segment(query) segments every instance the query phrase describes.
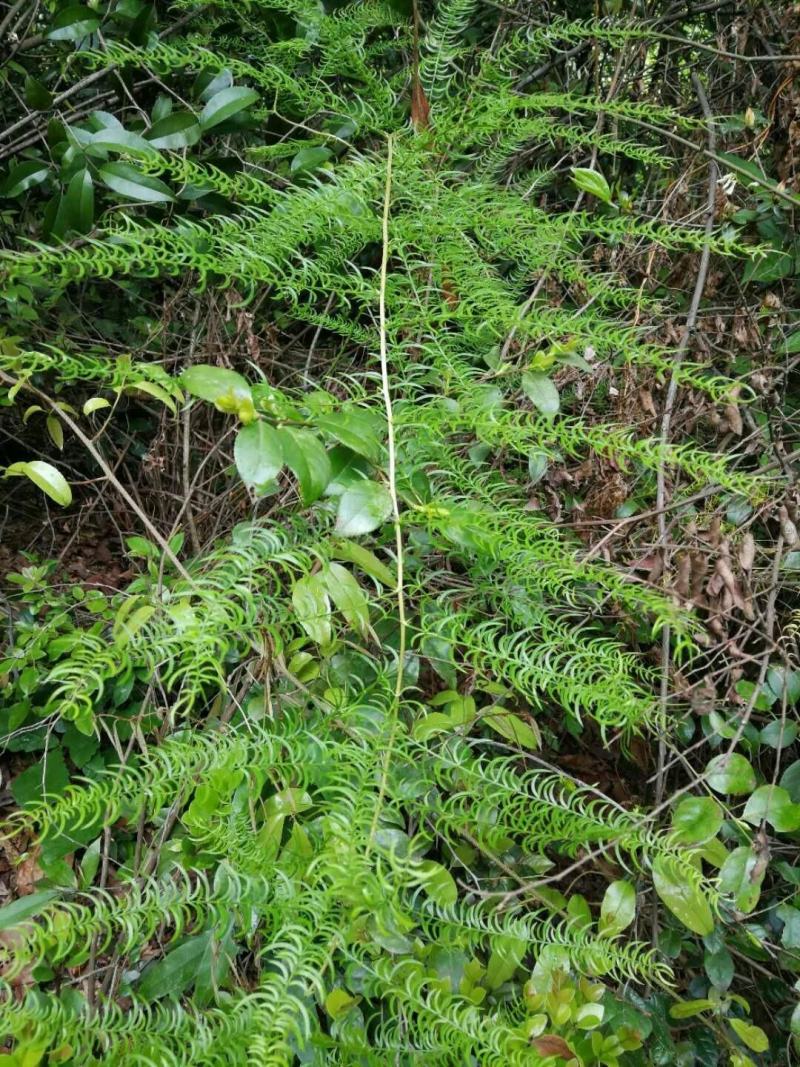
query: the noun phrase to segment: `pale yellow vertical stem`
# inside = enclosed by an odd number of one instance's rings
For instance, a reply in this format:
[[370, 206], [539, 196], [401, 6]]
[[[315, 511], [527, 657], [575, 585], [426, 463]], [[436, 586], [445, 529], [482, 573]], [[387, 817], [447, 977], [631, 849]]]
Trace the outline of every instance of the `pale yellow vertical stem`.
[[397, 673], [393, 699], [390, 711], [391, 719], [390, 733], [383, 755], [379, 792], [371, 827], [368, 852], [372, 845], [385, 795], [391, 758], [399, 722], [399, 709], [403, 686], [403, 672], [406, 649], [406, 621], [404, 587], [403, 543], [396, 483], [396, 445], [389, 373], [386, 303], [389, 251], [389, 225], [391, 198], [393, 154], [393, 136], [389, 135], [387, 143], [387, 160], [382, 222], [382, 254], [379, 284], [379, 349], [382, 391], [387, 423], [387, 440], [388, 462], [387, 472], [388, 488], [391, 497], [396, 553], [396, 598], [399, 628]]

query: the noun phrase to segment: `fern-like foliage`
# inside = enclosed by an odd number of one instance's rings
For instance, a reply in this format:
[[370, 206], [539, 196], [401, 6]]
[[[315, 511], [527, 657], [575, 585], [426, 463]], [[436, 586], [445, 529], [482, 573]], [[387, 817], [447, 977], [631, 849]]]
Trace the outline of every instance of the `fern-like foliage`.
[[[117, 759], [83, 760], [62, 789], [44, 774], [42, 792], [8, 819], [4, 835], [52, 857], [76, 856], [81, 876], [52, 881], [10, 917], [3, 947], [0, 1036], [13, 1050], [77, 1064], [349, 1064], [548, 1065], [554, 1062], [538, 1034], [590, 1041], [558, 1003], [618, 1005], [628, 982], [668, 988], [672, 972], [642, 934], [630, 939], [569, 887], [571, 871], [615, 871], [632, 896], [652, 883], [680, 920], [706, 934], [721, 903], [698, 846], [680, 841], [657, 819], [538, 759], [537, 749], [555, 721], [599, 744], [665, 726], [651, 653], [665, 633], [675, 654], [691, 654], [701, 626], [667, 591], [605, 561], [533, 496], [532, 460], [553, 468], [610, 463], [635, 487], [635, 504], [652, 506], [657, 475], [675, 487], [762, 500], [768, 480], [702, 440], [676, 446], [622, 424], [612, 407], [616, 381], [633, 369], [657, 387], [671, 369], [669, 347], [649, 342], [639, 318], [656, 319], [666, 298], [647, 295], [618, 269], [612, 250], [645, 248], [660, 256], [743, 253], [729, 235], [660, 222], [613, 198], [578, 208], [564, 196], [560, 151], [594, 150], [610, 166], [668, 167], [671, 155], [650, 129], [658, 123], [694, 128], [675, 111], [620, 97], [527, 88], [525, 74], [554, 43], [640, 41], [643, 28], [567, 22], [497, 33], [496, 12], [477, 0], [424, 3], [419, 34], [394, 2], [182, 1], [173, 36], [93, 37], [71, 59], [83, 73], [178, 87], [258, 92], [247, 121], [214, 124], [214, 99], [199, 102], [200, 124], [220, 151], [195, 158], [188, 144], [149, 149], [138, 132], [119, 142], [95, 176], [113, 191], [124, 173], [140, 204], [114, 202], [80, 238], [30, 241], [0, 251], [3, 285], [40, 293], [49, 314], [62, 315], [74, 299], [135, 285], [160, 297], [185, 285], [202, 301], [226, 291], [235, 309], [314, 336], [339, 361], [314, 392], [294, 367], [280, 380], [254, 358], [241, 363], [249, 409], [193, 391], [285, 449], [268, 478], [249, 479], [254, 512], [177, 570], [160, 545], [152, 545], [153, 571], [111, 596], [100, 619], [67, 604], [37, 685], [35, 729], [69, 739], [109, 738]], [[149, 395], [174, 413], [186, 398], [174, 367], [52, 339], [0, 343], [0, 370], [21, 386]], [[677, 385], [729, 404], [733, 382], [690, 360], [675, 371]], [[379, 352], [388, 352], [399, 542], [392, 529]], [[41, 658], [41, 647], [19, 643], [7, 668], [17, 678]], [[345, 498], [366, 486], [381, 506], [348, 517]], [[430, 106], [430, 124], [408, 124], [411, 86]], [[389, 186], [387, 269], [381, 278], [382, 203]], [[75, 124], [67, 153], [103, 141]], [[21, 998], [19, 984], [28, 973], [52, 976]]]

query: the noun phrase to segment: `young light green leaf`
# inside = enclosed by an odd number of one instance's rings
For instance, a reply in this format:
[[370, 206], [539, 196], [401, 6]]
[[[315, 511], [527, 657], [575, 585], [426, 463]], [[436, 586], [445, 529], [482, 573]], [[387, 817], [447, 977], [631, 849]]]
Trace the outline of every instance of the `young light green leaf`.
[[741, 1019], [733, 1018], [729, 1018], [728, 1022], [736, 1034], [745, 1045], [753, 1051], [759, 1053], [766, 1052], [769, 1048], [769, 1040], [764, 1030], [753, 1024], [748, 1023]]
[[350, 625], [362, 635], [367, 631], [369, 624], [369, 612], [367, 598], [354, 576], [340, 564], [332, 562], [323, 571], [323, 580], [332, 600]]
[[524, 721], [518, 716], [495, 704], [490, 712], [481, 716], [481, 721], [513, 744], [531, 750], [538, 750], [541, 746], [541, 735], [535, 723]]
[[335, 556], [348, 562], [352, 563], [369, 576], [388, 587], [393, 587], [396, 582], [396, 575], [370, 550], [352, 541], [344, 540], [334, 542], [333, 547]]
[[51, 439], [59, 451], [63, 451], [64, 443], [64, 436], [62, 423], [56, 415], [51, 414], [46, 417], [46, 428]]
[[82, 411], [85, 416], [90, 415], [96, 411], [110, 407], [110, 403], [107, 399], [100, 397], [91, 397], [83, 404]]
[[240, 428], [234, 444], [234, 455], [236, 467], [243, 481], [249, 486], [258, 491], [273, 481], [279, 473], [284, 463], [282, 435], [262, 418]]
[[611, 883], [605, 893], [602, 901], [598, 928], [601, 933], [613, 936], [630, 926], [635, 917], [636, 901], [636, 893], [632, 884], [624, 880], [619, 880]]
[[298, 622], [313, 641], [322, 646], [329, 645], [332, 637], [331, 622], [331, 605], [326, 588], [320, 573], [303, 577], [295, 583], [292, 592], [292, 602]]
[[72, 493], [69, 485], [63, 475], [52, 465], [44, 461], [34, 460], [15, 463], [6, 468], [6, 476], [26, 476], [32, 481], [48, 496], [60, 505], [66, 507], [72, 502]]
[[450, 907], [456, 903], [458, 896], [457, 886], [455, 880], [447, 869], [439, 863], [429, 860], [425, 860], [419, 865], [425, 890], [434, 902], [441, 907]]
[[605, 177], [598, 171], [589, 168], [571, 167], [572, 179], [577, 188], [607, 203], [612, 203], [611, 190]]
[[704, 998], [676, 1003], [670, 1007], [669, 1012], [671, 1018], [678, 1019], [692, 1018], [706, 1011], [713, 1010], [714, 1006], [714, 1001]]
[[700, 889], [690, 881], [675, 859], [667, 855], [660, 855], [654, 860], [652, 868], [653, 880], [657, 893], [665, 905], [687, 928], [700, 935], [708, 935], [714, 928], [714, 919], [710, 904]]
[[230, 86], [219, 91], [207, 102], [199, 118], [200, 126], [205, 130], [213, 128], [254, 103], [258, 100], [258, 93], [251, 89], [241, 86]]
[[555, 385], [547, 375], [537, 372], [525, 372], [522, 377], [522, 388], [526, 395], [541, 413], [549, 417], [555, 416], [559, 412], [560, 400], [558, 391]]
[[393, 510], [392, 499], [388, 490], [381, 484], [368, 479], [346, 490], [340, 497], [335, 529], [339, 533], [350, 538], [369, 533], [383, 524], [390, 516]]
[[242, 422], [246, 424], [252, 422], [256, 416], [249, 384], [239, 373], [228, 369], [210, 365], [195, 364], [183, 372], [180, 380], [182, 385], [190, 394], [213, 404], [219, 410], [229, 414], [237, 414]]
[[756, 785], [756, 778], [754, 770], [748, 760], [739, 753], [723, 753], [708, 762], [705, 772], [707, 785], [718, 793], [732, 795], [739, 795], [752, 792]]

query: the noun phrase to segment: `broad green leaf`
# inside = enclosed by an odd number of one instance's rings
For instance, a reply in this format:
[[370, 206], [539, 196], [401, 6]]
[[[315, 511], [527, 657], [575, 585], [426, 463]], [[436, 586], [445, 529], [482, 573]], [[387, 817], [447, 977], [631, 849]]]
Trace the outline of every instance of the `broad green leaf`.
[[56, 415], [51, 414], [46, 417], [46, 428], [52, 441], [59, 450], [63, 452], [64, 442], [64, 436], [62, 423]]
[[190, 394], [213, 404], [219, 410], [229, 414], [236, 414], [244, 424], [252, 422], [256, 416], [249, 384], [240, 374], [228, 369], [210, 365], [195, 364], [184, 371], [180, 379], [182, 385]]
[[687, 928], [700, 935], [709, 934], [714, 926], [714, 919], [710, 904], [699, 888], [693, 885], [680, 865], [671, 856], [661, 855], [654, 860], [652, 868], [654, 885], [660, 898], [669, 909]]
[[180, 997], [201, 975], [201, 965], [208, 954], [213, 932], [209, 931], [188, 939], [161, 959], [149, 965], [143, 972], [137, 987], [138, 994], [146, 1000], [155, 1000], [165, 996]]
[[526, 953], [528, 946], [524, 939], [509, 935], [497, 934], [491, 938], [492, 949], [487, 966], [484, 982], [492, 990], [497, 989], [511, 978], [515, 973]]
[[388, 490], [384, 485], [370, 480], [366, 480], [345, 491], [340, 498], [336, 522], [336, 531], [344, 536], [353, 537], [369, 533], [379, 527], [391, 516], [393, 509], [392, 499]]
[[716, 988], [723, 991], [728, 989], [733, 979], [735, 972], [733, 959], [726, 946], [722, 943], [718, 949], [704, 952], [704, 969], [709, 979]]
[[724, 753], [710, 760], [706, 767], [705, 773], [708, 786], [718, 793], [732, 795], [739, 795], [752, 792], [756, 785], [756, 778], [754, 770], [748, 760], [740, 754], [736, 753], [730, 754]]
[[258, 93], [251, 89], [241, 86], [230, 86], [219, 91], [207, 102], [199, 118], [200, 126], [205, 130], [215, 127], [254, 103], [258, 100]]
[[435, 861], [425, 860], [419, 865], [423, 883], [427, 893], [436, 904], [442, 907], [449, 907], [456, 903], [458, 896], [457, 886], [453, 877], [445, 867]]
[[44, 461], [33, 460], [11, 464], [6, 470], [6, 474], [10, 476], [26, 476], [32, 481], [48, 496], [61, 506], [68, 506], [72, 501], [72, 493], [69, 485], [63, 475], [54, 466]]
[[[115, 125], [108, 125], [96, 131], [84, 142], [83, 149], [88, 156], [106, 158], [108, 152], [123, 153], [130, 156], [145, 158], [157, 156], [155, 148], [139, 134]], [[168, 187], [159, 181], [159, 186], [169, 193]]]
[[577, 1009], [572, 1017], [575, 1024], [579, 1029], [588, 1030], [594, 1029], [602, 1024], [605, 1012], [604, 1006], [599, 1003], [586, 1003]]
[[782, 701], [784, 693], [789, 704], [794, 704], [800, 701], [800, 670], [788, 670], [779, 664], [769, 669], [766, 676], [766, 685], [775, 696], [777, 701]]
[[348, 570], [340, 564], [332, 562], [323, 571], [323, 579], [332, 600], [350, 625], [358, 632], [362, 634], [366, 633], [369, 623], [368, 601], [358, 582]]
[[779, 783], [782, 788], [786, 789], [789, 794], [792, 801], [796, 803], [800, 803], [800, 760], [796, 760], [786, 768], [781, 777]]
[[364, 457], [341, 445], [335, 445], [328, 454], [331, 470], [331, 477], [324, 491], [324, 496], [340, 496], [347, 489], [369, 477], [371, 470], [370, 464]]
[[282, 435], [265, 421], [260, 419], [241, 428], [237, 434], [234, 446], [235, 463], [239, 474], [244, 482], [258, 491], [273, 481], [280, 472], [284, 461], [282, 439]]
[[53, 100], [53, 95], [46, 87], [43, 83], [31, 75], [27, 75], [25, 79], [24, 88], [24, 98], [26, 103], [32, 108], [36, 110], [42, 110], [50, 107]]
[[330, 479], [331, 469], [327, 453], [319, 438], [307, 429], [282, 428], [282, 439], [285, 461], [297, 479], [303, 505], [310, 505], [322, 495]]
[[598, 171], [589, 168], [571, 167], [572, 179], [577, 188], [607, 203], [611, 203], [611, 190], [605, 177]]
[[740, 1019], [733, 1018], [729, 1018], [728, 1021], [731, 1027], [743, 1043], [753, 1051], [759, 1053], [766, 1052], [769, 1048], [769, 1040], [765, 1032], [759, 1027]]
[[144, 136], [148, 143], [155, 148], [175, 150], [191, 146], [198, 142], [203, 132], [196, 117], [191, 111], [178, 111], [169, 114], [154, 123]]
[[150, 396], [164, 404], [173, 414], [176, 413], [176, 406], [174, 400], [165, 389], [153, 382], [146, 380], [140, 380], [131, 383], [124, 388], [123, 392], [134, 393], [139, 392]]
[[84, 168], [73, 175], [67, 188], [63, 202], [66, 215], [67, 228], [81, 234], [89, 233], [94, 222], [94, 206], [95, 202], [93, 181], [89, 169]]
[[143, 173], [131, 164], [120, 162], [113, 162], [102, 165], [97, 172], [107, 187], [128, 200], [145, 203], [172, 202], [174, 198], [167, 185], [159, 179]]
[[92, 397], [85, 402], [82, 409], [84, 415], [87, 416], [99, 410], [110, 407], [110, 403], [107, 399], [100, 397]]
[[796, 722], [791, 720], [783, 721], [776, 719], [764, 726], [759, 732], [759, 741], [777, 750], [783, 750], [794, 743], [798, 735], [798, 726]]
[[331, 610], [329, 597], [320, 573], [303, 577], [296, 582], [292, 591], [292, 602], [298, 622], [313, 641], [322, 646], [330, 644], [332, 636], [331, 625]]
[[766, 863], [761, 862], [754, 849], [749, 846], [741, 846], [730, 853], [719, 873], [719, 888], [722, 893], [732, 897], [737, 910], [745, 914], [752, 912], [758, 903], [761, 885], [766, 871]]
[[781, 943], [784, 947], [792, 949], [800, 948], [800, 910], [792, 905], [785, 903], [776, 908], [776, 917], [785, 924], [781, 936]]
[[396, 583], [396, 576], [371, 550], [367, 549], [355, 542], [345, 540], [341, 541], [335, 541], [333, 545], [334, 555], [339, 558], [354, 564], [366, 574], [387, 587], [393, 587]]
[[632, 884], [625, 880], [619, 880], [611, 883], [605, 893], [602, 901], [598, 928], [601, 933], [615, 935], [628, 927], [634, 921], [636, 906], [636, 893]]
[[537, 372], [525, 372], [522, 377], [522, 388], [526, 395], [540, 412], [545, 415], [551, 417], [558, 413], [560, 405], [560, 399], [558, 391], [555, 385], [547, 375]]
[[50, 889], [23, 896], [0, 908], [0, 931], [6, 930], [40, 914], [49, 903], [58, 896], [58, 890]]
[[535, 751], [541, 747], [541, 736], [536, 725], [525, 721], [516, 715], [499, 706], [494, 706], [491, 712], [482, 715], [480, 721], [515, 745]]
[[378, 463], [381, 458], [381, 435], [384, 427], [382, 421], [367, 411], [355, 409], [348, 409], [318, 417], [315, 421], [317, 428], [330, 434], [343, 445], [374, 463]]
[[324, 146], [310, 146], [301, 149], [293, 158], [290, 165], [290, 173], [295, 174], [316, 170], [333, 156], [332, 151]]
[[336, 987], [325, 998], [324, 1005], [327, 1012], [334, 1019], [340, 1018], [347, 1014], [354, 1006], [358, 1004], [360, 998], [351, 996], [344, 988]]
[[46, 38], [50, 40], [78, 41], [95, 31], [100, 25], [101, 19], [98, 13], [83, 5], [70, 5], [58, 12], [51, 23], [51, 27], [45, 34]]
[[529, 452], [528, 457], [528, 463], [529, 479], [532, 484], [536, 484], [543, 478], [547, 471], [550, 460], [549, 456], [544, 452], [534, 449]]
[[758, 825], [765, 820], [778, 832], [792, 832], [800, 828], [800, 804], [793, 803], [787, 790], [779, 786], [763, 785], [753, 792], [747, 802], [743, 815], [744, 820], [754, 825]]
[[686, 797], [678, 803], [673, 815], [672, 828], [676, 838], [681, 844], [695, 844], [705, 842], [716, 836], [723, 822], [723, 813], [719, 804], [710, 797]]
[[44, 182], [48, 176], [50, 171], [49, 165], [46, 161], [38, 160], [28, 160], [19, 164], [12, 169], [2, 186], [2, 196], [9, 198], [17, 197], [29, 189]]
[[703, 998], [677, 1003], [671, 1006], [669, 1010], [670, 1017], [674, 1019], [682, 1019], [695, 1017], [703, 1012], [713, 1010], [715, 1006], [714, 1001]]
[[454, 722], [450, 714], [438, 712], [432, 712], [416, 722], [412, 729], [412, 736], [420, 742], [438, 734], [450, 732], [459, 727]]
[[12, 780], [10, 787], [11, 792], [18, 805], [22, 807], [39, 802], [45, 797], [61, 796], [69, 784], [69, 777], [62, 753], [60, 748], [50, 748], [41, 760], [29, 766]]

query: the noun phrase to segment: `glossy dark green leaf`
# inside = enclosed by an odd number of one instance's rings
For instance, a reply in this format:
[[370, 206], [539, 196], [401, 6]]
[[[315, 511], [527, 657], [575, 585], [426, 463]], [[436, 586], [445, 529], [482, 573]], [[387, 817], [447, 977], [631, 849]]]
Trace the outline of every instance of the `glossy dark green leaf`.
[[153, 124], [145, 135], [147, 142], [154, 147], [160, 149], [170, 149], [174, 150], [192, 146], [198, 142], [202, 134], [202, 130], [199, 124], [197, 116], [187, 111], [171, 112]]
[[256, 102], [259, 97], [257, 92], [242, 86], [230, 86], [219, 91], [208, 100], [199, 118], [200, 126], [205, 130], [215, 127]]
[[95, 31], [100, 26], [101, 18], [97, 12], [83, 5], [71, 5], [60, 10], [53, 19], [50, 28], [45, 35], [49, 40], [60, 41], [78, 41]]
[[189, 938], [161, 959], [149, 965], [143, 972], [137, 987], [138, 994], [146, 1000], [156, 1000], [166, 996], [179, 997], [201, 976], [201, 966], [204, 960], [208, 960], [208, 952], [213, 935], [211, 931]]
[[673, 814], [672, 827], [677, 840], [684, 844], [695, 844], [707, 841], [716, 836], [723, 822], [723, 813], [719, 804], [710, 797], [686, 797], [679, 802]]
[[27, 160], [13, 167], [2, 186], [2, 196], [10, 198], [16, 197], [28, 190], [44, 182], [50, 173], [50, 168], [47, 162], [40, 160]]
[[145, 203], [160, 203], [171, 202], [174, 198], [167, 185], [159, 179], [143, 173], [130, 164], [119, 162], [112, 162], [99, 167], [99, 176], [107, 187], [127, 200]]
[[381, 437], [385, 427], [383, 421], [370, 412], [356, 409], [349, 409], [318, 417], [315, 421], [317, 428], [329, 434], [352, 451], [358, 453], [373, 463], [379, 463], [382, 454]]
[[53, 96], [43, 83], [31, 75], [27, 75], [25, 79], [24, 90], [24, 98], [26, 103], [32, 108], [38, 110], [46, 109], [50, 107], [53, 100]]
[[302, 173], [316, 170], [331, 158], [333, 154], [331, 150], [323, 146], [310, 146], [300, 150], [293, 158], [290, 165], [290, 170], [292, 174]]
[[318, 499], [322, 494], [330, 479], [331, 471], [330, 462], [324, 447], [318, 437], [308, 430], [289, 428], [281, 430], [285, 461], [297, 479], [303, 504], [308, 505]]
[[68, 228], [82, 234], [88, 233], [92, 228], [94, 221], [94, 186], [90, 171], [86, 168], [76, 173], [71, 179], [64, 196], [64, 207], [66, 212]]
[[60, 748], [51, 748], [40, 761], [29, 766], [12, 780], [10, 788], [15, 800], [22, 807], [38, 802], [44, 797], [57, 796], [62, 795], [69, 782], [69, 775]]

